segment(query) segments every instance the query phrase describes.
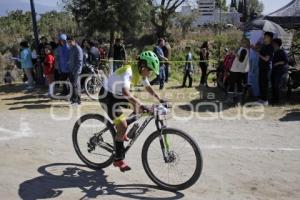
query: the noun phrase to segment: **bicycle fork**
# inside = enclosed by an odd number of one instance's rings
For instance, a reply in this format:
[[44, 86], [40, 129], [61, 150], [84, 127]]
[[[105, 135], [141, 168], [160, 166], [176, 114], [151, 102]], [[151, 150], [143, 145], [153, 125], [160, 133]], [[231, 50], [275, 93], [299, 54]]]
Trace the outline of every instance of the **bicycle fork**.
[[170, 145], [169, 140], [167, 134], [163, 135], [163, 131], [166, 127], [163, 123], [163, 121], [159, 121], [160, 123], [159, 125], [158, 121], [156, 124], [157, 128], [160, 133], [159, 139], [162, 152], [163, 156], [165, 162], [168, 163], [172, 161], [169, 159], [170, 155], [169, 157], [170, 151]]

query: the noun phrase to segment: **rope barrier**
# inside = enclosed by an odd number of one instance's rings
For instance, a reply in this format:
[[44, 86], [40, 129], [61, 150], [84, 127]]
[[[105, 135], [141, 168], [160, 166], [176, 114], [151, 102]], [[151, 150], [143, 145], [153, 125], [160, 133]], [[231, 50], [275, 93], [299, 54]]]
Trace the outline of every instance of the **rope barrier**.
[[[208, 60], [195, 60], [191, 61], [177, 60], [161, 61], [159, 62], [162, 63], [170, 63], [168, 64], [173, 63], [204, 63], [208, 62], [212, 64], [216, 64], [218, 63], [218, 60], [212, 59]], [[103, 62], [112, 62], [129, 63], [137, 63], [137, 61], [135, 60], [121, 60], [105, 59], [101, 59], [98, 61]], [[219, 61], [223, 61], [222, 59], [220, 60]]]

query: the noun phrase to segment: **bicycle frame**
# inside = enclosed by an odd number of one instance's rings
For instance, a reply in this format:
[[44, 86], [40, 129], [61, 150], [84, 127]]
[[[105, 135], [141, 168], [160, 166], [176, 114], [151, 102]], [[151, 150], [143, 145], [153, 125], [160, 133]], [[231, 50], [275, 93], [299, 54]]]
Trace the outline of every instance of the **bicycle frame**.
[[[165, 162], [169, 162], [168, 155], [167, 157], [169, 150], [169, 145], [167, 137], [162, 137], [162, 131], [167, 127], [164, 125], [164, 121], [159, 119], [159, 117], [157, 116], [149, 115], [151, 116], [147, 117], [140, 127], [138, 129], [135, 136], [129, 143], [125, 148], [125, 154], [130, 149], [137, 139], [142, 133], [149, 123], [154, 119], [155, 119], [155, 124], [157, 129], [161, 134], [160, 139], [159, 137], [161, 148]], [[143, 114], [141, 115], [136, 115], [126, 120], [129, 121], [133, 118], [134, 119], [136, 120], [132, 121], [129, 123], [130, 124], [136, 121], [143, 116]]]
[[[137, 130], [135, 136], [129, 143], [125, 148], [125, 155], [127, 152], [132, 146], [148, 125], [154, 118], [155, 120], [155, 124], [157, 129], [160, 133], [161, 134], [159, 139], [163, 155], [165, 162], [169, 162], [168, 156], [169, 150], [169, 144], [167, 136], [162, 137], [162, 132], [166, 127], [163, 120], [159, 119], [159, 116], [151, 115], [147, 114], [149, 113], [145, 113], [143, 114], [139, 114], [130, 116], [127, 120], [126, 119], [128, 125], [129, 125], [135, 122], [142, 117], [146, 115], [148, 115], [148, 116]], [[111, 145], [104, 142], [100, 142], [100, 146], [110, 152], [114, 151], [112, 146]], [[95, 136], [91, 138], [91, 140], [99, 138], [102, 134], [108, 130], [108, 128], [106, 128], [95, 134]]]

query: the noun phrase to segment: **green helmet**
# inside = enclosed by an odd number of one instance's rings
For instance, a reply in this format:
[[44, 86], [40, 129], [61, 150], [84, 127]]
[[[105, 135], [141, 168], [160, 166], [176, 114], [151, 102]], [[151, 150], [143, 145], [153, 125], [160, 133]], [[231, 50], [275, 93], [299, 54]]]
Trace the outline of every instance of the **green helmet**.
[[141, 53], [139, 57], [141, 61], [142, 60], [145, 60], [147, 64], [147, 68], [148, 68], [153, 71], [156, 75], [159, 75], [159, 60], [157, 56], [154, 52], [150, 51], [145, 51]]

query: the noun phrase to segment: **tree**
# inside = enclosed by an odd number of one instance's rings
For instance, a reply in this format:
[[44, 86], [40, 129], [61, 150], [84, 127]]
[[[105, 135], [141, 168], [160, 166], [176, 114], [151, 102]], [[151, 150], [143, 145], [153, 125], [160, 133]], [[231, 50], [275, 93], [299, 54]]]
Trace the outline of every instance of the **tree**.
[[243, 6], [244, 8], [243, 0], [239, 0], [238, 7], [238, 12], [242, 14], [243, 12]]
[[177, 19], [179, 23], [182, 30], [182, 36], [184, 39], [186, 35], [195, 20], [196, 16], [194, 13], [192, 13], [188, 15], [178, 15], [176, 19]]
[[72, 12], [77, 22], [86, 34], [86, 35], [90, 35], [97, 32], [110, 32], [110, 40], [112, 44], [116, 33], [122, 32], [124, 35], [129, 34], [134, 34], [141, 29], [143, 24], [149, 15], [149, 5], [143, 0], [103, 0], [99, 1], [93, 0], [63, 0], [64, 7]]
[[228, 9], [226, 5], [226, 0], [216, 0], [216, 7], [221, 8], [223, 10], [227, 10]]
[[20, 10], [15, 10], [17, 11], [13, 11], [9, 12], [7, 16], [0, 17], [0, 49], [1, 53], [4, 53], [20, 42], [20, 40], [31, 40], [32, 38], [32, 22], [31, 13], [29, 12], [24, 12]]
[[38, 23], [39, 30], [40, 34], [45, 35], [55, 36], [62, 32], [70, 34], [74, 34], [76, 29], [77, 29], [77, 25], [74, 20], [73, 18], [74, 18], [71, 14], [67, 12], [63, 12], [51, 11], [52, 12], [47, 12], [41, 15], [41, 17]]
[[264, 4], [260, 1], [256, 0], [239, 0], [238, 7], [238, 12], [242, 14], [246, 14], [244, 13], [245, 11], [244, 9], [245, 5], [245, 1], [246, 1], [246, 5], [247, 9], [246, 8], [247, 14], [256, 13], [260, 16], [264, 9]]
[[230, 8], [234, 8], [237, 9], [237, 5], [236, 0], [231, 0]]
[[170, 20], [175, 14], [177, 8], [182, 5], [185, 1], [186, 0], [161, 0], [158, 4], [158, 1], [154, 0], [147, 0], [148, 4], [152, 6], [151, 15], [151, 21], [155, 28], [156, 28], [156, 32], [158, 37], [166, 37], [168, 36], [167, 29], [170, 25]]
[[247, 1], [247, 12], [250, 13], [258, 13], [256, 14], [261, 15], [264, 9], [264, 3], [263, 5], [262, 1], [256, 0], [251, 0]]

